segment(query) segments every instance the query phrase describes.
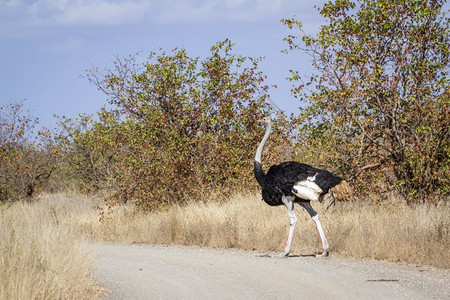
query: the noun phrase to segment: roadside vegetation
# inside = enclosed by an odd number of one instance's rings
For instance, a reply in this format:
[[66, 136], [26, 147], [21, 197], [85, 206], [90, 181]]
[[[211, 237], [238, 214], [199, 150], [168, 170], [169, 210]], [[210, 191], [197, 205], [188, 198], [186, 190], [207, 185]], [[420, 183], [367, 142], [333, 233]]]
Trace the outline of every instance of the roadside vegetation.
[[71, 219], [76, 216], [80, 221], [84, 198], [71, 197], [69, 198], [58, 198], [58, 201], [51, 201], [45, 198], [32, 203], [17, 202], [0, 206], [0, 229], [1, 233], [0, 246], [0, 299], [98, 299], [106, 295], [106, 290], [102, 289], [95, 280], [93, 275], [92, 256], [86, 247], [87, 239]]
[[[450, 173], [449, 136], [449, 20], [442, 8], [445, 1], [404, 1], [364, 0], [356, 1], [331, 1], [319, 9], [326, 22], [315, 36], [308, 36], [302, 30], [301, 21], [294, 18], [281, 21], [292, 33], [286, 37], [287, 52], [304, 51], [311, 55], [314, 74], [303, 74], [299, 65], [291, 71], [292, 93], [302, 104], [300, 111], [290, 117], [270, 106], [270, 90], [274, 88], [259, 69], [262, 59], [240, 56], [233, 51], [233, 42], [226, 40], [215, 43], [206, 58], [192, 57], [183, 49], [118, 58], [111, 69], [89, 69], [87, 79], [106, 95], [108, 106], [94, 115], [80, 115], [77, 119], [60, 116], [57, 128], [36, 130], [38, 119], [26, 112], [24, 103], [10, 103], [0, 107], [0, 231], [5, 234], [0, 243], [0, 298], [100, 298], [104, 293], [93, 280], [91, 262], [83, 244], [87, 241], [175, 244], [238, 248], [261, 251], [278, 251], [285, 237], [287, 216], [283, 208], [266, 207], [257, 194], [258, 186], [252, 175], [254, 153], [263, 133], [256, 120], [270, 114], [275, 122], [274, 132], [265, 149], [263, 168], [287, 160], [296, 160], [333, 171], [350, 181], [355, 193], [351, 202], [337, 204], [329, 209], [317, 207], [334, 255], [366, 257], [449, 268]], [[294, 254], [313, 254], [319, 244], [314, 225], [303, 213], [293, 241]]]
[[[186, 205], [174, 205], [166, 210], [150, 213], [143, 213], [134, 206], [109, 206], [103, 208], [100, 213], [100, 219], [94, 214], [89, 220], [83, 219], [82, 228], [91, 241], [163, 244], [198, 245], [206, 247], [229, 248], [237, 248], [274, 254], [282, 250], [289, 225], [285, 207], [269, 207], [262, 201], [259, 193], [249, 192], [233, 196], [221, 202], [221, 197], [200, 202], [192, 202]], [[330, 245], [331, 256], [337, 255], [361, 258], [369, 258], [400, 262], [433, 265], [442, 268], [450, 268], [450, 254], [446, 250], [450, 242], [450, 210], [449, 206], [441, 207], [429, 204], [414, 206], [394, 202], [378, 205], [356, 202], [339, 203], [327, 210], [325, 204], [316, 203]], [[293, 255], [315, 255], [321, 251], [319, 235], [313, 222], [306, 212], [298, 206], [296, 210], [299, 219], [293, 243]]]

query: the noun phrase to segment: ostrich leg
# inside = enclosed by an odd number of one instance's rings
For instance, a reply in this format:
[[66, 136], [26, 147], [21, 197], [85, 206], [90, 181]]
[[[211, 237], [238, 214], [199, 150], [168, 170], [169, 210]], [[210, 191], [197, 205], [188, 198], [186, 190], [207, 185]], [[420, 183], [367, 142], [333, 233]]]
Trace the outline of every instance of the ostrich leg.
[[287, 256], [290, 252], [290, 251], [292, 240], [294, 229], [297, 222], [297, 218], [294, 212], [294, 205], [293, 198], [291, 197], [287, 197], [283, 196], [282, 201], [285, 205], [288, 211], [290, 227], [289, 226], [289, 231], [286, 243], [283, 252], [276, 256], [281, 258]]
[[329, 246], [328, 242], [327, 241], [316, 211], [312, 208], [309, 202], [303, 202], [298, 204], [305, 208], [310, 215], [312, 219], [315, 223], [319, 233], [321, 240], [323, 248], [323, 253], [321, 254], [317, 254], [316, 257], [323, 257], [328, 256]]

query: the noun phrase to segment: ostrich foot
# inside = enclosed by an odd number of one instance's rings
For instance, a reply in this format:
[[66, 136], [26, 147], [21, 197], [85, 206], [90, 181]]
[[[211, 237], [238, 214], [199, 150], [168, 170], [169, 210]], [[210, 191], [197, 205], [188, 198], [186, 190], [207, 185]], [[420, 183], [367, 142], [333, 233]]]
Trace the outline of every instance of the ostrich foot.
[[275, 255], [271, 255], [272, 258], [283, 258], [288, 256], [289, 252], [286, 252], [284, 251], [280, 253]]
[[316, 257], [327, 257], [329, 253], [328, 250], [324, 250], [322, 254], [316, 254]]

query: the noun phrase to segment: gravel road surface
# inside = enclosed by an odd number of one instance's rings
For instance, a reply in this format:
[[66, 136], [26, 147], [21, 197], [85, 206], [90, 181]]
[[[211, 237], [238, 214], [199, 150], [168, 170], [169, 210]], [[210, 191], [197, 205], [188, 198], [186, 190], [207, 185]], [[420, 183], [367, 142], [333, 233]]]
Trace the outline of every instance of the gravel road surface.
[[194, 247], [115, 244], [90, 244], [95, 256], [95, 276], [102, 285], [111, 291], [109, 299], [297, 299], [430, 299], [450, 299], [450, 270], [444, 270], [426, 266], [420, 266], [336, 257], [320, 258], [293, 255], [282, 259], [271, 258], [260, 253], [237, 250], [222, 250]]

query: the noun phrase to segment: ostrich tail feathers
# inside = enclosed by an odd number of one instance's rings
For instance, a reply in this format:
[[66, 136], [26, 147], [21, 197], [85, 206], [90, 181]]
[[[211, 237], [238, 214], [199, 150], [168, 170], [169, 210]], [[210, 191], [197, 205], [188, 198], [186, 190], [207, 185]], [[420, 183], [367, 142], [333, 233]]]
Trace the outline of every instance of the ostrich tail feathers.
[[330, 191], [337, 202], [338, 201], [348, 201], [352, 195], [352, 189], [348, 182], [344, 180], [342, 180], [339, 184], [330, 189]]

